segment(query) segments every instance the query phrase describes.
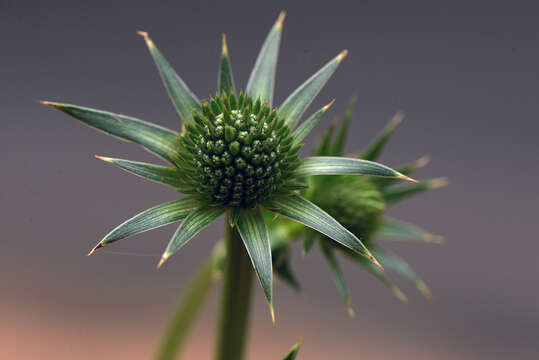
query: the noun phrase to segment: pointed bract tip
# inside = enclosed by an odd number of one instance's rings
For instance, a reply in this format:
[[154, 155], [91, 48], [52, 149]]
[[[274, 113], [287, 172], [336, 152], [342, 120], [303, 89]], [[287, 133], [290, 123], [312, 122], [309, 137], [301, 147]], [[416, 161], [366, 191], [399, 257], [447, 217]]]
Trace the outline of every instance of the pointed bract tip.
[[148, 46], [153, 46], [153, 42], [152, 41], [150, 38], [148, 33], [144, 31], [137, 31], [137, 34], [143, 37]]
[[57, 103], [52, 102], [48, 101], [38, 100], [38, 101], [40, 104], [52, 107], [57, 107]]
[[425, 166], [431, 161], [431, 157], [428, 155], [424, 155], [415, 162], [414, 167], [416, 169], [421, 168]]
[[226, 34], [223, 33], [222, 36], [222, 54], [223, 56], [227, 56], [228, 55], [228, 51], [226, 38]]
[[321, 109], [325, 112], [326, 111], [332, 106], [336, 99], [333, 99], [333, 100]]
[[400, 179], [407, 181], [410, 181], [415, 183], [419, 183], [421, 181], [416, 180], [405, 175], [400, 173], [398, 173], [397, 177]]
[[268, 303], [269, 308], [272, 321], [272, 324], [275, 324], [276, 320], [275, 322], [275, 314], [274, 310], [273, 303]]
[[423, 239], [427, 242], [438, 244], [443, 244], [445, 241], [444, 237], [440, 235], [430, 233], [426, 233], [423, 237]]
[[421, 281], [416, 284], [417, 289], [421, 292], [423, 296], [429, 300], [433, 299], [432, 298], [432, 294], [428, 286], [422, 281]]
[[302, 329], [299, 336], [297, 343], [298, 348], [301, 344], [302, 344], [305, 331], [305, 329]]
[[397, 287], [393, 287], [392, 289], [393, 293], [397, 298], [399, 300], [404, 303], [408, 303], [408, 299], [406, 295], [398, 288]]
[[156, 267], [156, 269], [160, 269], [160, 268], [168, 258], [171, 255], [169, 255], [165, 253], [160, 260]]
[[369, 260], [381, 270], [384, 271], [384, 268], [372, 254], [369, 254], [368, 256]]
[[284, 10], [282, 10], [279, 15], [278, 18], [275, 23], [275, 28], [282, 28], [282, 25], [286, 16], [286, 11]]
[[348, 49], [347, 51], [346, 49], [342, 51], [337, 57], [337, 61], [340, 62], [345, 59], [348, 54]]
[[440, 178], [438, 178], [430, 180], [428, 183], [428, 188], [430, 189], [434, 189], [446, 186], [449, 184], [449, 179], [444, 177]]
[[351, 305], [351, 304], [350, 300], [347, 300], [346, 304], [348, 315], [351, 319], [354, 319], [356, 315], [355, 311]]
[[395, 113], [395, 114], [392, 118], [389, 124], [388, 123], [388, 128], [392, 130], [393, 129], [401, 123], [404, 118], [404, 112], [400, 111], [399, 111]]
[[145, 38], [148, 38], [149, 36], [147, 32], [143, 31], [137, 31], [136, 33], [141, 36]]
[[102, 160], [106, 162], [111, 163], [113, 162], [113, 159], [112, 158], [96, 155], [95, 156], [94, 154], [95, 158]]
[[89, 256], [93, 254], [96, 250], [104, 246], [102, 243], [97, 244], [90, 252], [89, 252], [87, 256]]

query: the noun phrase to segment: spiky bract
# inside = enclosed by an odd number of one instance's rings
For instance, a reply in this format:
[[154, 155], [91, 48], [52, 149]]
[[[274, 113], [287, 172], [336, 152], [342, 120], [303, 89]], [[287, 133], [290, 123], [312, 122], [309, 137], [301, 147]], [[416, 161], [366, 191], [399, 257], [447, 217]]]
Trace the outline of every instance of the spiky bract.
[[247, 95], [241, 94], [237, 97], [233, 93], [219, 95], [202, 104], [202, 110], [193, 113], [194, 122], [187, 125], [185, 135], [180, 138], [180, 156], [183, 160], [180, 164], [182, 173], [186, 175], [182, 192], [198, 195], [204, 202], [218, 206], [226, 206], [251, 207], [267, 199], [272, 195], [287, 189], [287, 182], [299, 164], [298, 153], [300, 146], [293, 146], [293, 138], [290, 134], [290, 129], [283, 118], [279, 118], [277, 110], [271, 110], [267, 102], [262, 103], [259, 99], [254, 101]]

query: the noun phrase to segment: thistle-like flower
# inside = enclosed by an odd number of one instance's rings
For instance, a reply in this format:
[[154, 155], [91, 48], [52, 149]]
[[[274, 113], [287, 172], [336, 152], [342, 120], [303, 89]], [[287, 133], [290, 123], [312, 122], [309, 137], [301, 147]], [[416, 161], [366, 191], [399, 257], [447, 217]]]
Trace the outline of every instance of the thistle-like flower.
[[103, 160], [141, 177], [170, 186], [188, 196], [155, 206], [132, 217], [108, 233], [89, 254], [104, 246], [136, 234], [184, 219], [170, 241], [159, 262], [158, 267], [205, 227], [226, 213], [227, 225], [238, 231], [254, 266], [273, 315], [272, 284], [272, 261], [269, 236], [263, 212], [268, 211], [284, 216], [312, 228], [378, 266], [380, 265], [360, 240], [326, 212], [298, 194], [306, 185], [300, 180], [313, 175], [346, 174], [362, 174], [411, 180], [407, 176], [381, 164], [352, 158], [324, 157], [310, 157], [300, 160], [298, 154], [303, 139], [332, 103], [320, 109], [296, 128], [297, 124], [307, 108], [346, 56], [347, 50], [340, 53], [300, 86], [277, 108], [272, 107], [275, 72], [284, 16], [283, 11], [272, 28], [263, 45], [244, 91], [236, 93], [226, 41], [223, 35], [222, 53], [219, 69], [217, 94], [214, 98], [200, 102], [169, 64], [146, 33], [138, 32], [144, 39], [170, 97], [183, 122], [181, 134], [128, 116], [72, 105], [45, 101], [43, 103], [66, 113], [88, 125], [124, 140], [135, 142], [168, 162], [170, 167], [99, 156]]
[[[312, 177], [308, 179], [309, 188], [303, 191], [303, 196], [317, 205], [337, 220], [360, 239], [385, 268], [393, 271], [410, 282], [427, 298], [431, 297], [430, 291], [425, 283], [403, 259], [384, 249], [373, 239], [377, 237], [401, 240], [440, 243], [444, 240], [441, 236], [432, 234], [414, 225], [385, 216], [385, 212], [391, 205], [427, 190], [441, 187], [447, 184], [447, 178], [437, 178], [405, 186], [398, 186], [399, 179], [391, 178], [375, 178], [342, 175]], [[302, 230], [290, 223], [282, 221], [275, 225], [275, 233], [286, 234], [286, 238], [304, 233], [303, 252], [305, 256], [314, 243], [318, 243], [341, 295], [346, 303], [351, 317], [354, 313], [350, 303], [349, 292], [341, 268], [335, 255], [336, 251], [343, 253], [372, 273], [393, 291], [396, 297], [403, 301], [407, 301], [406, 297], [379, 268], [340, 245], [327, 241], [325, 236], [303, 228]], [[342, 156], [350, 121], [352, 117], [355, 99], [352, 99], [340, 129], [334, 140], [335, 121], [330, 127], [314, 152], [315, 156]], [[365, 150], [353, 157], [373, 161], [377, 159], [396, 127], [403, 120], [403, 114], [399, 111], [381, 132]], [[290, 270], [287, 257], [283, 255], [280, 262], [276, 258], [276, 273], [292, 286], [297, 287], [298, 283]], [[430, 160], [426, 156], [397, 169], [400, 173], [409, 175], [416, 170], [425, 166]], [[273, 250], [275, 254], [286, 254], [286, 246], [280, 246]]]

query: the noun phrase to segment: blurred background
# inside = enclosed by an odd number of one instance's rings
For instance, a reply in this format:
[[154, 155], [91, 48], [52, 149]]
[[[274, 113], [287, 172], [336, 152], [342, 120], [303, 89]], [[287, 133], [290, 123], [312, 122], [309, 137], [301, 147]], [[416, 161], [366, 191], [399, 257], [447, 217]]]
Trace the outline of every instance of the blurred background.
[[[533, 359], [539, 352], [539, 243], [537, 237], [538, 120], [539, 6], [536, 1], [334, 1], [317, 4], [311, 1], [222, 2], [202, 1], [48, 1], [0, 0], [0, 115], [1, 201], [0, 302], [0, 357], [7, 359], [151, 359], [170, 311], [188, 279], [221, 234], [221, 222], [204, 231], [159, 271], [154, 267], [175, 228], [170, 226], [131, 238], [90, 257], [85, 256], [107, 231], [137, 212], [175, 197], [172, 190], [130, 175], [93, 158], [94, 154], [147, 161], [154, 158], [135, 145], [116, 141], [36, 102], [40, 99], [72, 103], [131, 115], [176, 129], [180, 124], [142, 39], [134, 32], [145, 29], [195, 93], [202, 99], [215, 92], [221, 33], [226, 33], [237, 84], [245, 84], [259, 48], [281, 9], [287, 10], [277, 75], [276, 104], [345, 47], [350, 54], [310, 108], [310, 113], [337, 97], [336, 103], [308, 140], [308, 151], [336, 115], [343, 112], [352, 93], [358, 94], [358, 109], [350, 131], [349, 151], [361, 150], [398, 109], [407, 113], [380, 161], [395, 166], [429, 153], [434, 161], [417, 175], [420, 179], [448, 175], [451, 186], [424, 194], [393, 209], [390, 214], [446, 236], [445, 246], [384, 243], [405, 257], [431, 286], [434, 296], [429, 302], [404, 282], [398, 283], [409, 297], [409, 304], [401, 304], [381, 283], [349, 262], [343, 265], [358, 316], [351, 321], [317, 249], [303, 261], [296, 246], [293, 265], [305, 289], [298, 295], [280, 282], [275, 289], [277, 324], [273, 327], [258, 285], [249, 348], [249, 359], [266, 360], [280, 359], [304, 328], [305, 336], [299, 359]], [[185, 359], [211, 359], [218, 293], [216, 288], [190, 339]]]

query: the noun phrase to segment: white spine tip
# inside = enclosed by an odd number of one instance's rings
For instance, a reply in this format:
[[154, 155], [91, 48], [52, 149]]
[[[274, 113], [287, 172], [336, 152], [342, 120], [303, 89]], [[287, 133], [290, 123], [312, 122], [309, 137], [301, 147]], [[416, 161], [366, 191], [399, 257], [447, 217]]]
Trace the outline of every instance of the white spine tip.
[[341, 62], [341, 61], [345, 59], [348, 54], [348, 49], [347, 51], [346, 49], [342, 51], [337, 57], [337, 61]]

